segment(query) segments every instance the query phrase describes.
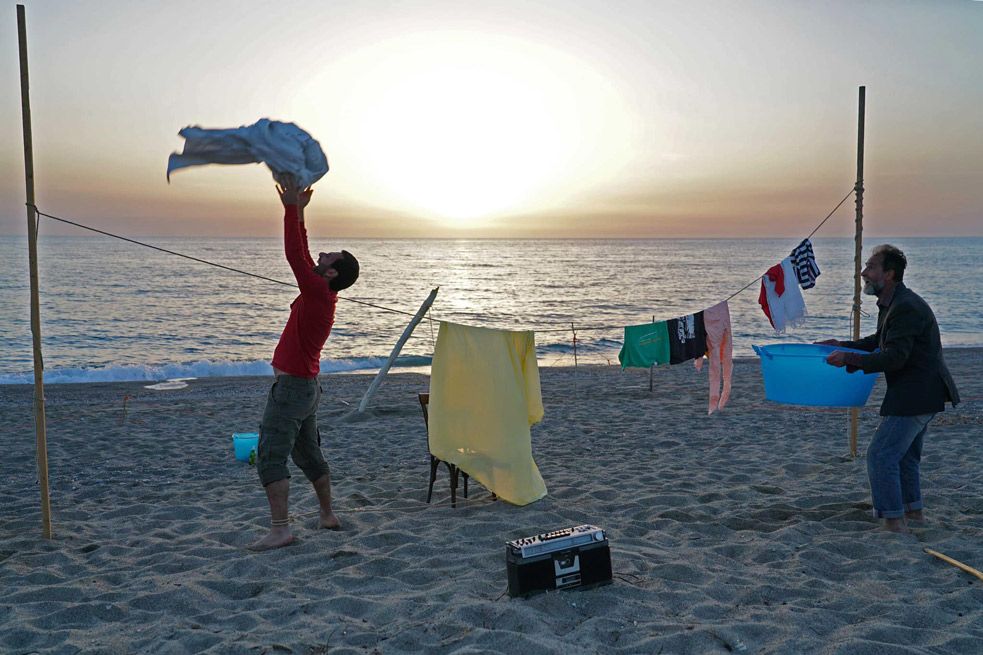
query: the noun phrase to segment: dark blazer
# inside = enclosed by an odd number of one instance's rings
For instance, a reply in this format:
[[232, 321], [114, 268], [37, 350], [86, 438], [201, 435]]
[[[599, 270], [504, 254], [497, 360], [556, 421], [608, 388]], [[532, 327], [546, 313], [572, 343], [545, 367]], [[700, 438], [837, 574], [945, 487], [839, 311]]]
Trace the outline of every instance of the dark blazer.
[[881, 416], [911, 416], [944, 411], [944, 403], [949, 400], [954, 407], [960, 400], [953, 380], [944, 362], [937, 320], [928, 304], [902, 283], [897, 283], [890, 305], [879, 309], [876, 333], [858, 340], [840, 342], [841, 346], [865, 351], [872, 353], [860, 356], [863, 372], [868, 373], [885, 372], [887, 389], [880, 411]]

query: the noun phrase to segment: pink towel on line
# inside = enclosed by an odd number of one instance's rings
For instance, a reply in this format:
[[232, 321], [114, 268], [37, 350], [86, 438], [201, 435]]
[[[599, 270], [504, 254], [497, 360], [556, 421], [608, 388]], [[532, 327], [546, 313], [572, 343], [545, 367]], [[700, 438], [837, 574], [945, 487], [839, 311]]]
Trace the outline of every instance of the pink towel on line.
[[[727, 301], [724, 301], [704, 311], [704, 323], [707, 336], [707, 348], [710, 365], [709, 372], [710, 397], [708, 415], [724, 407], [730, 396], [733, 365], [731, 323]], [[695, 360], [696, 369], [701, 371], [703, 358]]]

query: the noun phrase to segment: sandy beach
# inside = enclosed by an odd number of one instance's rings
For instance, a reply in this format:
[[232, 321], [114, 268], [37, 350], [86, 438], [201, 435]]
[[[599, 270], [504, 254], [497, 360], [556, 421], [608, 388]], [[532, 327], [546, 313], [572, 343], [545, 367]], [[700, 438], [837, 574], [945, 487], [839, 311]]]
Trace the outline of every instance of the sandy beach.
[[[914, 535], [900, 536], [875, 530], [863, 459], [849, 457], [848, 412], [783, 406], [766, 402], [758, 359], [737, 360], [731, 404], [707, 417], [707, 368], [698, 374], [690, 364], [656, 369], [651, 393], [648, 371], [601, 367], [541, 369], [545, 419], [532, 428], [533, 452], [550, 493], [524, 508], [493, 500], [481, 485], [472, 482], [468, 502], [451, 509], [447, 471], [440, 469], [431, 506], [425, 503], [429, 471], [425, 426], [416, 393], [428, 391], [428, 376], [411, 373], [390, 374], [364, 415], [351, 414], [372, 378], [366, 375], [324, 376], [320, 424], [342, 531], [317, 531], [314, 492], [295, 467], [291, 499], [294, 545], [264, 554], [243, 550], [268, 528], [268, 509], [254, 469], [234, 459], [231, 433], [257, 431], [270, 377], [191, 379], [183, 389], [148, 389], [148, 383], [62, 384], [45, 388], [53, 539], [43, 540], [30, 386], [0, 386], [0, 433], [5, 465], [0, 487], [0, 653], [244, 653], [604, 653], [963, 654], [983, 652], [983, 581], [922, 551], [928, 547], [983, 570], [983, 400], [983, 349], [947, 350], [945, 355], [965, 402], [935, 419], [926, 445], [921, 478], [929, 523], [913, 523]], [[595, 589], [545, 593], [523, 600], [506, 595], [505, 541], [584, 523], [600, 526], [610, 540], [615, 583]], [[875, 426], [884, 384], [881, 379], [860, 416], [859, 447], [862, 454]]]

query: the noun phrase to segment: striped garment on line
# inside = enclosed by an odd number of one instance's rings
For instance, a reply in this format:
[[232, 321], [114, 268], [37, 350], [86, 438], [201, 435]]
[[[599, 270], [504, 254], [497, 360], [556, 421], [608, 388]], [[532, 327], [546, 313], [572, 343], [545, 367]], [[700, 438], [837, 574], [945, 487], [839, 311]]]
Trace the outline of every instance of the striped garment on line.
[[804, 289], [809, 289], [814, 287], [816, 278], [821, 274], [816, 262], [811, 242], [807, 237], [791, 252], [790, 257], [800, 286]]

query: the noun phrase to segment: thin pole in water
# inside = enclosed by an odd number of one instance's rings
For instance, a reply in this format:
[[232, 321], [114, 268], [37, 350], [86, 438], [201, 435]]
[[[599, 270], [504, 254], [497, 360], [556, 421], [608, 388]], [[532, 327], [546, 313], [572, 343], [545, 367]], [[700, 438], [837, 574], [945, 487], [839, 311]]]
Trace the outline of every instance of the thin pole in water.
[[573, 322], [571, 322], [571, 327], [573, 335], [573, 353], [575, 361], [575, 393], [579, 392], [578, 377], [578, 366], [577, 343], [576, 330]]
[[45, 404], [43, 382], [43, 362], [41, 346], [36, 214], [35, 201], [33, 150], [30, 103], [25, 9], [24, 5], [16, 5], [18, 29], [25, 170], [31, 298], [31, 327], [33, 343], [34, 369], [34, 410], [36, 429], [37, 464], [41, 491], [42, 519], [42, 536], [46, 539], [52, 538], [46, 444]]
[[[650, 383], [649, 388], [650, 394], [653, 390], [654, 376], [654, 364], [650, 366]], [[652, 319], [652, 323], [655, 324], [655, 317], [653, 314]]]

